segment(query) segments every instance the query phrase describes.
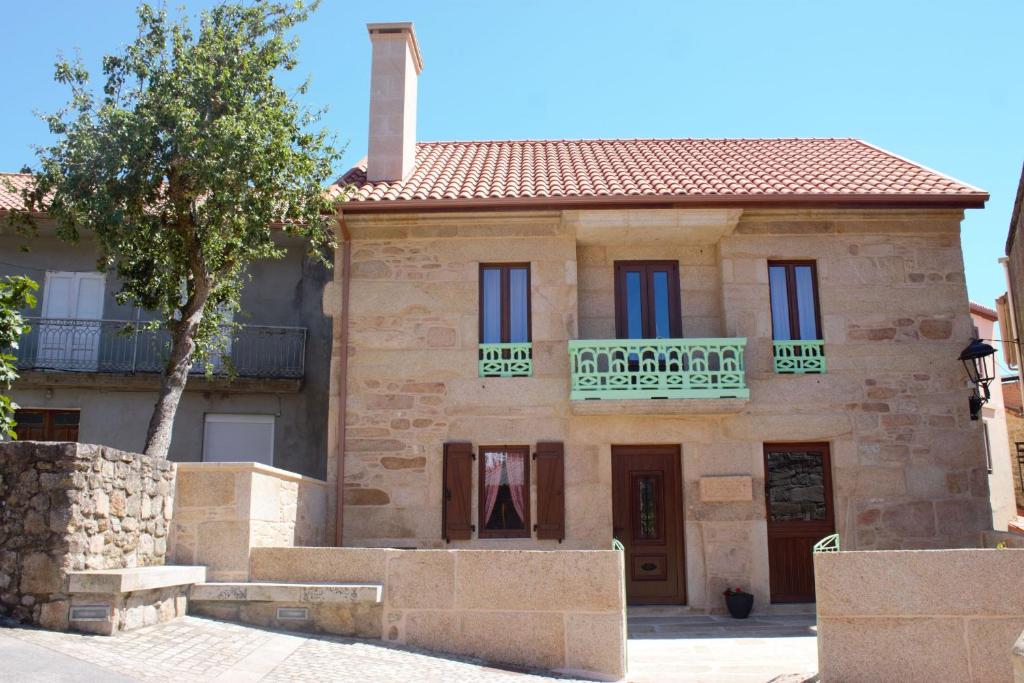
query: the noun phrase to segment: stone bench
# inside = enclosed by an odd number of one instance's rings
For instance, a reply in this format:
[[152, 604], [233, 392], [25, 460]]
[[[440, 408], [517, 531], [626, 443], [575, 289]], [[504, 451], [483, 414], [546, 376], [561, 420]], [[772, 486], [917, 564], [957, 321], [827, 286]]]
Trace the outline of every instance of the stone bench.
[[260, 626], [327, 634], [372, 638], [382, 638], [383, 588], [381, 584], [363, 583], [314, 583], [252, 582], [248, 583], [203, 583], [192, 586], [189, 594], [188, 613]]
[[71, 629], [95, 634], [108, 635], [168, 621], [186, 614], [188, 591], [193, 584], [202, 583], [206, 581], [206, 568], [201, 566], [149, 566], [120, 569], [73, 571], [68, 573], [68, 592], [70, 596], [68, 623]]

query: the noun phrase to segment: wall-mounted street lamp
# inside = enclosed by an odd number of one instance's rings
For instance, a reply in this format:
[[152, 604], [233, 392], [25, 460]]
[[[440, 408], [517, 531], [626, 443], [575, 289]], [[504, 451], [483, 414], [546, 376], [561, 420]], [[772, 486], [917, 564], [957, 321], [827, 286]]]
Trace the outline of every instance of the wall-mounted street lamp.
[[973, 339], [961, 353], [959, 358], [963, 363], [971, 382], [975, 385], [976, 391], [969, 399], [971, 420], [979, 419], [981, 408], [990, 398], [989, 384], [994, 380], [994, 367], [990, 370], [988, 361], [996, 352], [994, 347], [978, 339]]

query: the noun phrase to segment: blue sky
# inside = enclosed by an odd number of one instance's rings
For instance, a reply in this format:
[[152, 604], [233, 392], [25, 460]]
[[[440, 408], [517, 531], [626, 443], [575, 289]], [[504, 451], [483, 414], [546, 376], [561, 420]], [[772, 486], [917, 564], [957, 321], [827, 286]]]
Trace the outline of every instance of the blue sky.
[[[1002, 253], [1014, 194], [1024, 158], [1024, 90], [1021, 86], [1020, 26], [1024, 26], [1024, 3], [1014, 0], [788, 1], [554, 2], [383, 1], [360, 3], [326, 0], [312, 20], [300, 28], [300, 75], [313, 78], [307, 103], [330, 108], [325, 122], [348, 147], [345, 163], [354, 162], [366, 152], [370, 48], [364, 25], [369, 21], [414, 21], [426, 65], [419, 81], [419, 140], [612, 137], [858, 137], [991, 192], [986, 209], [969, 211], [962, 230], [970, 297], [989, 306], [1005, 288], [996, 260]], [[5, 8], [5, 92], [0, 108], [0, 170], [16, 170], [33, 159], [30, 144], [46, 142], [46, 130], [31, 111], [51, 111], [63, 104], [67, 93], [51, 80], [55, 54], [79, 52], [95, 75], [102, 55], [131, 40], [135, 29], [134, 3], [121, 0], [98, 2], [47, 0], [15, 3]], [[171, 1], [194, 11], [212, 3]]]

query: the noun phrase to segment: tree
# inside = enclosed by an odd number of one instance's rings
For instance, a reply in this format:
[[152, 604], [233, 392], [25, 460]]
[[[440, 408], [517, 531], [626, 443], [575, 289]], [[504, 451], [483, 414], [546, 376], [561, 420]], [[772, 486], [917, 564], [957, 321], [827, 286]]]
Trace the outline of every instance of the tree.
[[[22, 309], [35, 307], [36, 303], [35, 291], [39, 287], [34, 281], [26, 277], [16, 276], [6, 276], [0, 282], [0, 385], [5, 392], [9, 391], [13, 383], [18, 377], [15, 354], [11, 353], [18, 348], [18, 339], [30, 329], [20, 312]], [[18, 407], [4, 392], [0, 396], [0, 437], [16, 438], [14, 414]]]
[[85, 67], [78, 61], [58, 60], [54, 78], [71, 89], [70, 103], [55, 114], [43, 116], [57, 142], [37, 149], [39, 168], [33, 171], [35, 185], [25, 193], [26, 215], [44, 210], [57, 221], [60, 237], [76, 242], [82, 229], [94, 233], [101, 253], [98, 269], [116, 272], [120, 283], [117, 300], [155, 311], [170, 334], [167, 360], [146, 438], [145, 453], [166, 457], [176, 410], [192, 364], [224, 343], [219, 332], [236, 309], [248, 264], [256, 260], [282, 257], [284, 251], [273, 242], [274, 229], [307, 237], [311, 253], [325, 262], [334, 242], [332, 207], [323, 189], [341, 155], [323, 130], [312, 130], [322, 112], [303, 109], [292, 97], [306, 93], [308, 82], [289, 94], [274, 78], [295, 68], [297, 40], [288, 34], [311, 14], [319, 2], [286, 4], [261, 0], [251, 3], [225, 2], [201, 14], [195, 23], [184, 17], [169, 19], [165, 10], [139, 5], [139, 36], [118, 54], [104, 56], [102, 93], [92, 93]]

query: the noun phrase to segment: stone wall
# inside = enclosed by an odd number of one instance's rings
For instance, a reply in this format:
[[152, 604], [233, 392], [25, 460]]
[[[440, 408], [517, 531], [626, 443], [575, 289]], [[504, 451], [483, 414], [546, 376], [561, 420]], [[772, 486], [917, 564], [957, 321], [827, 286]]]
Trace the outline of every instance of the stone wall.
[[182, 463], [178, 465], [176, 509], [171, 534], [171, 557], [175, 563], [206, 565], [208, 579], [214, 581], [247, 580], [249, 553], [251, 548], [265, 546], [318, 546], [326, 543], [325, 526], [328, 516], [326, 482], [256, 463], [211, 463]]
[[385, 641], [516, 665], [618, 681], [626, 672], [626, 636], [623, 555], [613, 551], [407, 550], [356, 548], [253, 548], [251, 563], [252, 581], [272, 581], [382, 584], [384, 588], [383, 634]]
[[819, 553], [814, 556], [817, 594], [818, 656], [821, 682], [874, 680], [927, 681], [974, 681], [981, 683], [1012, 680], [1011, 656], [1014, 643], [1024, 628], [1024, 549], [962, 549], [954, 550]]
[[175, 465], [169, 461], [90, 444], [27, 442], [0, 442], [0, 614], [51, 628], [66, 627], [68, 607], [68, 572], [89, 569], [112, 569], [163, 564], [167, 550], [167, 534], [173, 508]]

